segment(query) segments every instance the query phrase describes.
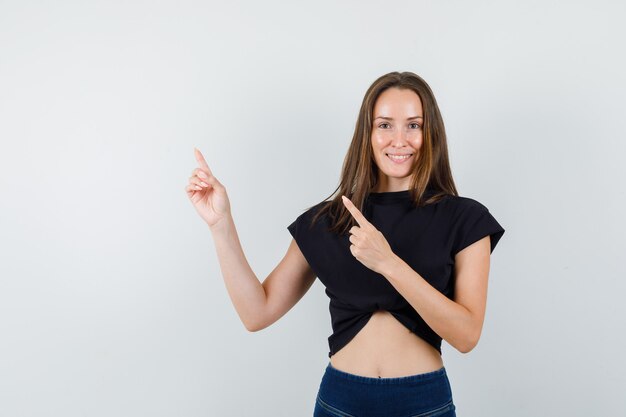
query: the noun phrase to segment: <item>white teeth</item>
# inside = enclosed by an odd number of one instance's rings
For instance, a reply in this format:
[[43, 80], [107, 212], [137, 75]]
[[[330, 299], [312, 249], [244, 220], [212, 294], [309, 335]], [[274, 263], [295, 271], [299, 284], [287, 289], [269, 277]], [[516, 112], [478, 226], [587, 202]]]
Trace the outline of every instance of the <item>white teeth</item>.
[[397, 160], [403, 160], [408, 158], [412, 155], [396, 156], [390, 154], [386, 154], [392, 159]]

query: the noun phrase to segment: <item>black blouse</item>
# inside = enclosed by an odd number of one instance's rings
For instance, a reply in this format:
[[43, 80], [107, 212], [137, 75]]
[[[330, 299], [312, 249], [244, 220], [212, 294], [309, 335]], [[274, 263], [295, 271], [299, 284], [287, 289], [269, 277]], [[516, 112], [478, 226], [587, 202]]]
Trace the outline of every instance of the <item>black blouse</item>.
[[[393, 252], [408, 264], [436, 289], [452, 300], [454, 296], [454, 257], [460, 250], [490, 234], [491, 253], [505, 231], [483, 204], [471, 198], [447, 195], [440, 201], [421, 207], [412, 206], [408, 189], [403, 191], [371, 193], [367, 196], [362, 213], [385, 237]], [[323, 284], [328, 298], [333, 333], [328, 339], [330, 357], [347, 344], [366, 324], [374, 312], [380, 309], [387, 310], [403, 325], [441, 352], [441, 337], [431, 329], [415, 310], [388, 281], [385, 277], [369, 269], [356, 259], [349, 250], [349, 234], [340, 235], [329, 232], [325, 229], [331, 225], [325, 215], [319, 218], [313, 228], [309, 228], [312, 216], [328, 201], [324, 201], [301, 214], [287, 227], [313, 271]], [[426, 189], [425, 197], [434, 191]]]

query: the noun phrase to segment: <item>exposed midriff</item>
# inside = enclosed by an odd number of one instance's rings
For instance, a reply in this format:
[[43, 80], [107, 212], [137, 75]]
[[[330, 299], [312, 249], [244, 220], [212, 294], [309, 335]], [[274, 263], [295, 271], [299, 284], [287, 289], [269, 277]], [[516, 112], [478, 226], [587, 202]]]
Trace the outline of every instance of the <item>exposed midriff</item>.
[[329, 358], [333, 367], [345, 372], [368, 377], [379, 377], [386, 378], [407, 376], [434, 371], [443, 367], [442, 357], [434, 347], [422, 339], [397, 320], [392, 314], [385, 310], [376, 310], [365, 326], [344, 346]]

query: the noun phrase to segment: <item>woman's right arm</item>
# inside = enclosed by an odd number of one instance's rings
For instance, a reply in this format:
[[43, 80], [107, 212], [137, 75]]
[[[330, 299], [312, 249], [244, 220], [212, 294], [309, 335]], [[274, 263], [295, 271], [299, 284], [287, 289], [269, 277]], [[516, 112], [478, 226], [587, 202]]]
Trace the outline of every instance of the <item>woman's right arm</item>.
[[274, 323], [295, 305], [309, 289], [316, 277], [293, 239], [285, 256], [263, 283], [260, 283], [250, 266], [243, 251], [230, 210], [230, 205], [225, 188], [212, 173], [200, 151], [195, 148], [195, 155], [199, 165], [193, 172], [185, 189], [189, 198], [199, 214], [208, 225], [213, 236], [223, 278], [231, 300], [244, 326], [250, 331], [258, 331]]
[[231, 300], [245, 328], [252, 332], [264, 329], [274, 323], [290, 310], [304, 295], [315, 281], [315, 276], [293, 238], [284, 257], [264, 281], [260, 283], [248, 262], [241, 246], [233, 219], [229, 216], [225, 221], [218, 224], [211, 229], [224, 281]]

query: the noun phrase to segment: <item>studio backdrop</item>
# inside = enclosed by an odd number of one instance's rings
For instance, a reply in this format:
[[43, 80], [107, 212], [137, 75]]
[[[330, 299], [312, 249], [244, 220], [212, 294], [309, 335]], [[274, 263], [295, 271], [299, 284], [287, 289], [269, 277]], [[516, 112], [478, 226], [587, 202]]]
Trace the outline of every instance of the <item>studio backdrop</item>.
[[492, 255], [485, 322], [478, 345], [465, 355], [444, 341], [442, 354], [460, 417], [624, 415], [625, 362], [624, 197], [625, 117], [624, 3], [616, 1], [435, 2], [431, 1], [256, 2], [180, 1], [4, 1], [0, 2], [0, 415], [10, 417], [53, 416], [309, 416], [326, 363], [331, 326], [324, 286], [317, 280], [301, 301], [276, 323], [260, 332], [247, 332], [226, 292], [210, 230], [194, 210], [183, 190], [196, 164], [192, 148], [201, 149], [215, 176], [226, 186], [237, 231], [248, 262], [262, 282], [284, 256], [292, 238], [286, 227], [306, 208], [324, 199], [336, 188], [365, 90], [377, 77], [392, 71], [411, 71], [423, 77], [433, 89], [445, 122], [453, 175], [460, 195], [483, 201], [507, 232]]

